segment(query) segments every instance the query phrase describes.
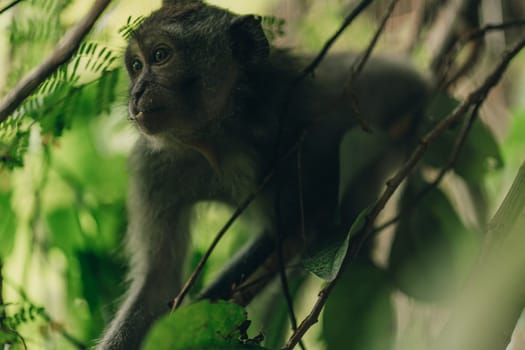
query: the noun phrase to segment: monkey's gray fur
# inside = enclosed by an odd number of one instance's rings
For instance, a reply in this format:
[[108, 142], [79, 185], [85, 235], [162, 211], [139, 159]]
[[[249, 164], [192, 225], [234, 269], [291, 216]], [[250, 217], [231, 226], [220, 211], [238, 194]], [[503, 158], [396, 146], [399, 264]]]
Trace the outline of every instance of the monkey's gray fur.
[[[153, 322], [169, 310], [167, 305], [181, 288], [183, 267], [189, 240], [189, 211], [194, 203], [204, 200], [219, 200], [236, 206], [254, 189], [275, 162], [276, 147], [284, 151], [295, 143], [304, 128], [308, 128], [302, 147], [302, 177], [306, 228], [308, 233], [336, 225], [346, 230], [355, 216], [354, 196], [346, 203], [339, 203], [339, 148], [346, 131], [355, 125], [355, 100], [362, 116], [375, 130], [384, 132], [393, 150], [399, 151], [408, 131], [394, 131], [404, 116], [420, 107], [427, 91], [424, 79], [404, 65], [372, 58], [349, 92], [344, 90], [347, 72], [356, 57], [350, 54], [329, 55], [315, 72], [315, 77], [306, 79], [297, 89], [281, 125], [279, 121], [287, 90], [310, 57], [294, 56], [286, 51], [270, 48], [256, 16], [242, 16], [196, 1], [166, 1], [164, 6], [149, 17], [133, 33], [126, 54], [126, 65], [131, 79], [129, 112], [141, 135], [130, 156], [130, 178], [128, 203], [129, 221], [127, 249], [131, 257], [129, 274], [130, 286], [123, 303], [98, 345], [99, 349], [137, 349]], [[266, 230], [291, 235], [298, 234], [300, 223], [296, 160], [291, 160], [276, 173], [277, 181], [269, 185], [250, 207], [266, 219]], [[274, 203], [276, 189], [280, 191], [280, 213], [276, 216]], [[356, 187], [364, 203], [375, 194]], [[342, 219], [336, 223], [337, 211]], [[304, 244], [298, 236], [297, 245]], [[354, 152], [366, 152], [365, 148]]]

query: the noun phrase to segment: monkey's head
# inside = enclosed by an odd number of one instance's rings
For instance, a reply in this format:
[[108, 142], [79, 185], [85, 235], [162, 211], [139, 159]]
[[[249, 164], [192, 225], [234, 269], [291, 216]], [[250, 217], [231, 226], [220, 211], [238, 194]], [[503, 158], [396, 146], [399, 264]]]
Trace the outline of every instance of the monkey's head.
[[172, 1], [152, 14], [132, 33], [125, 55], [125, 63], [131, 81], [129, 105], [129, 116], [139, 127], [142, 132], [153, 137], [165, 135], [183, 142], [191, 142], [201, 135], [209, 134], [209, 129], [217, 128], [221, 121], [233, 115], [233, 99], [238, 82], [241, 76], [258, 65], [263, 64], [269, 53], [269, 45], [265, 37], [258, 18], [253, 16], [239, 16], [196, 0]]

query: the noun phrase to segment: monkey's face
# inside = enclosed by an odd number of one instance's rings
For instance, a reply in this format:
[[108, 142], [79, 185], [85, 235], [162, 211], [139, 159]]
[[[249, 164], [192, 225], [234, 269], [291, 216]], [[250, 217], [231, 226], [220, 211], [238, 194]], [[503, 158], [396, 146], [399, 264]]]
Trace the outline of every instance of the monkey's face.
[[129, 116], [145, 134], [151, 135], [168, 134], [182, 141], [192, 140], [217, 125], [231, 114], [230, 108], [238, 79], [255, 55], [266, 58], [268, 51], [268, 44], [260, 27], [259, 21], [252, 16], [238, 17], [228, 12], [211, 7], [192, 6], [191, 11], [169, 6], [152, 14], [133, 34], [126, 51], [125, 60], [127, 70], [131, 81], [129, 105]]
[[[146, 36], [132, 38], [126, 54], [126, 65], [131, 81], [129, 108], [129, 115], [144, 133], [153, 135], [163, 132], [171, 132], [178, 136], [185, 136], [204, 126], [214, 115], [214, 110], [207, 110], [207, 106], [201, 103], [207, 99], [203, 94], [207, 93], [213, 96], [211, 88], [219, 90], [216, 83], [206, 79], [203, 75], [203, 68], [189, 63], [187, 55], [190, 49], [182, 49], [174, 45], [172, 38], [161, 32], [153, 32]], [[222, 102], [227, 101], [227, 96], [222, 96]], [[231, 78], [235, 77], [235, 72], [231, 70]], [[220, 110], [223, 106], [216, 105]], [[229, 77], [223, 76], [221, 80]]]

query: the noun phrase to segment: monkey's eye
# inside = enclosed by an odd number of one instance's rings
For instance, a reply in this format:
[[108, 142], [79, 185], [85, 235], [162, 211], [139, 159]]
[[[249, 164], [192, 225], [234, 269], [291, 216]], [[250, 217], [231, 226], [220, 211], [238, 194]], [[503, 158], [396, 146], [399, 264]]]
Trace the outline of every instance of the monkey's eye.
[[142, 62], [137, 59], [136, 59], [132, 61], [131, 66], [131, 70], [134, 72], [139, 72], [142, 68], [143, 66]]
[[153, 59], [154, 63], [161, 63], [166, 60], [169, 56], [170, 55], [170, 51], [166, 48], [158, 48], [154, 51], [153, 55]]

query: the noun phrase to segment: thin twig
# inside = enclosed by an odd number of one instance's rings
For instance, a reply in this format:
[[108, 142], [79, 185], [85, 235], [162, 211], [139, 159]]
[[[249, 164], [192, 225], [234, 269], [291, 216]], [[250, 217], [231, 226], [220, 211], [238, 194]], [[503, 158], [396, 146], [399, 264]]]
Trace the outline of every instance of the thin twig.
[[482, 46], [480, 42], [476, 42], [471, 46], [473, 46], [467, 56], [463, 61], [459, 67], [451, 74], [451, 67], [454, 62], [457, 58], [457, 56], [460, 50], [460, 42], [456, 43], [456, 49], [451, 50], [448, 63], [449, 67], [443, 75], [441, 83], [442, 83], [442, 89], [445, 90], [452, 85], [458, 81], [461, 77], [465, 75], [474, 68], [476, 64], [480, 57]]
[[83, 342], [78, 339], [70, 333], [65, 329], [63, 328], [61, 324], [53, 320], [49, 314], [44, 310], [40, 315], [43, 319], [51, 325], [53, 329], [58, 331], [59, 334], [74, 347], [79, 350], [87, 350], [89, 347]]
[[346, 18], [338, 30], [328, 39], [323, 47], [319, 53], [309, 65], [304, 69], [303, 74], [300, 79], [301, 80], [314, 72], [326, 55], [335, 42], [346, 29], [355, 19], [355, 18], [371, 4], [373, 0], [362, 0]]
[[[276, 139], [277, 141], [275, 149], [276, 154], [275, 159], [277, 159], [281, 149], [281, 143], [284, 126], [284, 122], [292, 100], [297, 87], [302, 81], [313, 74], [336, 41], [355, 19], [362, 12], [371, 4], [373, 0], [362, 0], [350, 13], [345, 19], [341, 25], [331, 37], [327, 40], [318, 54], [311, 62], [291, 83], [285, 94], [284, 101], [281, 112], [279, 114], [278, 123], [279, 127], [278, 134]], [[363, 127], [366, 131], [366, 126]]]
[[[281, 213], [281, 206], [280, 185], [278, 183], [274, 198], [274, 208], [276, 223], [276, 242], [277, 264], [278, 273], [284, 298], [286, 302], [291, 328], [294, 332], [297, 328], [297, 320], [294, 309], [293, 302], [289, 286], [288, 279], [286, 272], [285, 262], [283, 250], [284, 248], [284, 234], [282, 229], [283, 225]], [[305, 350], [304, 344], [301, 344], [302, 349]], [[278, 172], [278, 168], [276, 168], [276, 172]]]
[[460, 39], [464, 43], [469, 41], [476, 40], [483, 38], [488, 32], [508, 29], [521, 27], [525, 26], [525, 19], [519, 19], [497, 24], [488, 24], [482, 27], [472, 31]]
[[361, 72], [366, 64], [372, 52], [376, 46], [378, 40], [384, 31], [385, 26], [398, 2], [398, 0], [394, 0], [390, 2], [385, 14], [382, 19], [379, 26], [374, 35], [367, 48], [354, 65], [352, 69], [352, 73], [350, 76], [350, 81], [354, 81]]
[[[283, 254], [283, 238], [281, 230], [278, 230], [277, 253], [280, 280], [287, 307], [292, 331], [295, 332], [297, 329], [297, 319], [294, 308], [293, 303], [293, 299], [290, 290], [289, 286], [288, 279], [285, 268], [285, 260]], [[306, 350], [304, 343], [302, 341], [299, 343], [302, 350]]]
[[[472, 69], [479, 58], [482, 46], [480, 40], [489, 32], [525, 26], [525, 18], [497, 24], [488, 24], [480, 28], [475, 29], [458, 38], [458, 39], [454, 46], [448, 51], [446, 56], [442, 60], [442, 65], [450, 67], [456, 59], [459, 53], [465, 44], [474, 41], [473, 46], [466, 59], [464, 59], [461, 65], [453, 74], [449, 74], [448, 69], [446, 70], [447, 74], [443, 74], [441, 80], [438, 85], [442, 86], [445, 89], [453, 84], [462, 76]], [[449, 77], [446, 76], [448, 73]]]
[[0, 102], [0, 124], [19, 107], [23, 101], [46, 79], [60, 66], [69, 60], [77, 50], [81, 42], [92, 28], [96, 21], [112, 0], [95, 0], [94, 4], [84, 18], [64, 35], [51, 54], [38, 66], [31, 71], [23, 78], [16, 85]]
[[363, 131], [370, 132], [372, 131], [372, 129], [367, 121], [362, 118], [357, 98], [356, 97], [352, 90], [352, 85], [364, 68], [376, 46], [377, 42], [383, 31], [388, 20], [391, 16], [395, 7], [397, 4], [398, 0], [394, 0], [390, 4], [385, 14], [382, 19], [378, 28], [363, 54], [359, 55], [356, 60], [351, 66], [350, 73], [344, 85], [339, 99], [347, 98], [348, 93], [350, 96], [354, 119], [359, 123]]
[[237, 207], [235, 211], [226, 223], [217, 234], [205, 253], [202, 257], [179, 293], [174, 299], [172, 305], [172, 311], [175, 311], [179, 307], [192, 286], [202, 271], [205, 264], [211, 255], [217, 245], [225, 234], [233, 224], [253, 201], [256, 197], [269, 182], [273, 178], [274, 172], [270, 172], [263, 180], [257, 188], [245, 198], [245, 200]]
[[313, 325], [318, 322], [319, 316], [325, 305], [329, 295], [332, 290], [335, 286], [336, 282], [339, 278], [339, 274], [333, 281], [328, 284], [319, 292], [317, 301], [310, 312], [301, 323], [298, 328], [292, 335], [285, 346], [281, 350], [292, 350], [295, 346], [302, 338], [310, 328]]
[[[56, 331], [68, 341], [72, 345], [79, 350], [85, 350], [89, 347], [66, 330], [57, 322], [53, 320], [53, 319], [46, 310], [42, 308], [38, 313], [41, 318], [49, 324], [54, 326], [52, 328]], [[26, 293], [21, 287], [16, 285], [12, 280], [6, 278], [6, 283], [10, 285], [10, 287], [14, 289], [24, 302], [29, 304], [35, 306], [35, 303], [30, 299]], [[23, 341], [23, 339], [17, 332], [17, 336]]]
[[[279, 186], [274, 197], [275, 202], [274, 205], [274, 209], [277, 225], [277, 237], [276, 242], [277, 262], [278, 272], [282, 290], [286, 303], [288, 311], [288, 314], [292, 331], [295, 332], [297, 328], [297, 320], [293, 304], [293, 299], [290, 290], [286, 271], [284, 255], [283, 251], [284, 247], [284, 234], [282, 229], [283, 225], [281, 213], [280, 188]], [[305, 350], [304, 344], [301, 341], [300, 345], [302, 350]], [[299, 144], [297, 150], [297, 155], [299, 158], [299, 151], [301, 144]], [[300, 165], [300, 161], [298, 157], [298, 170]], [[299, 194], [301, 197], [301, 188], [299, 188]], [[301, 225], [304, 225], [304, 221], [302, 221]]]
[[454, 145], [447, 162], [441, 169], [436, 178], [418, 193], [415, 196], [409, 207], [403, 208], [397, 215], [383, 223], [379, 226], [375, 227], [372, 234], [374, 235], [396, 223], [405, 215], [411, 211], [420, 201], [424, 197], [432, 190], [438, 187], [445, 175], [453, 168], [466, 141], [468, 134], [472, 127], [475, 120], [476, 120], [481, 103], [477, 103], [472, 110], [469, 117], [463, 126], [455, 141]]
[[489, 24], [477, 29], [471, 31], [462, 37], [459, 38], [454, 47], [449, 51], [445, 60], [450, 67], [454, 61], [455, 61], [459, 53], [464, 46], [466, 44], [473, 41], [474, 43], [466, 59], [464, 59], [460, 67], [452, 74], [448, 74], [450, 77], [443, 76], [442, 81], [443, 85], [443, 89], [446, 89], [457, 81], [475, 66], [475, 64], [479, 59], [482, 46], [480, 39], [484, 38], [485, 35], [490, 32], [512, 28], [516, 28], [521, 26], [525, 26], [525, 19], [516, 20], [497, 24]]
[[[447, 60], [450, 56], [450, 52], [455, 46], [459, 39], [458, 28], [466, 25], [470, 27], [470, 28], [478, 26], [479, 21], [476, 9], [479, 7], [480, 0], [462, 0], [458, 1], [449, 2], [447, 6], [443, 11], [441, 17], [445, 19], [445, 24], [437, 28], [439, 29], [443, 28], [441, 37], [436, 46], [435, 53], [430, 68], [435, 76], [438, 77], [438, 81], [442, 80], [441, 76], [447, 64]], [[473, 19], [469, 17], [473, 15]]]
[[412, 53], [416, 47], [416, 45], [419, 41], [424, 23], [425, 12], [427, 4], [422, 1], [416, 0], [411, 2], [413, 7], [411, 13], [411, 23], [407, 41], [404, 44], [405, 48], [403, 49], [408, 53]]
[[23, 1], [24, 0], [14, 0], [14, 1], [4, 7], [5, 8], [0, 9], [0, 15], [2, 14], [19, 3]]

